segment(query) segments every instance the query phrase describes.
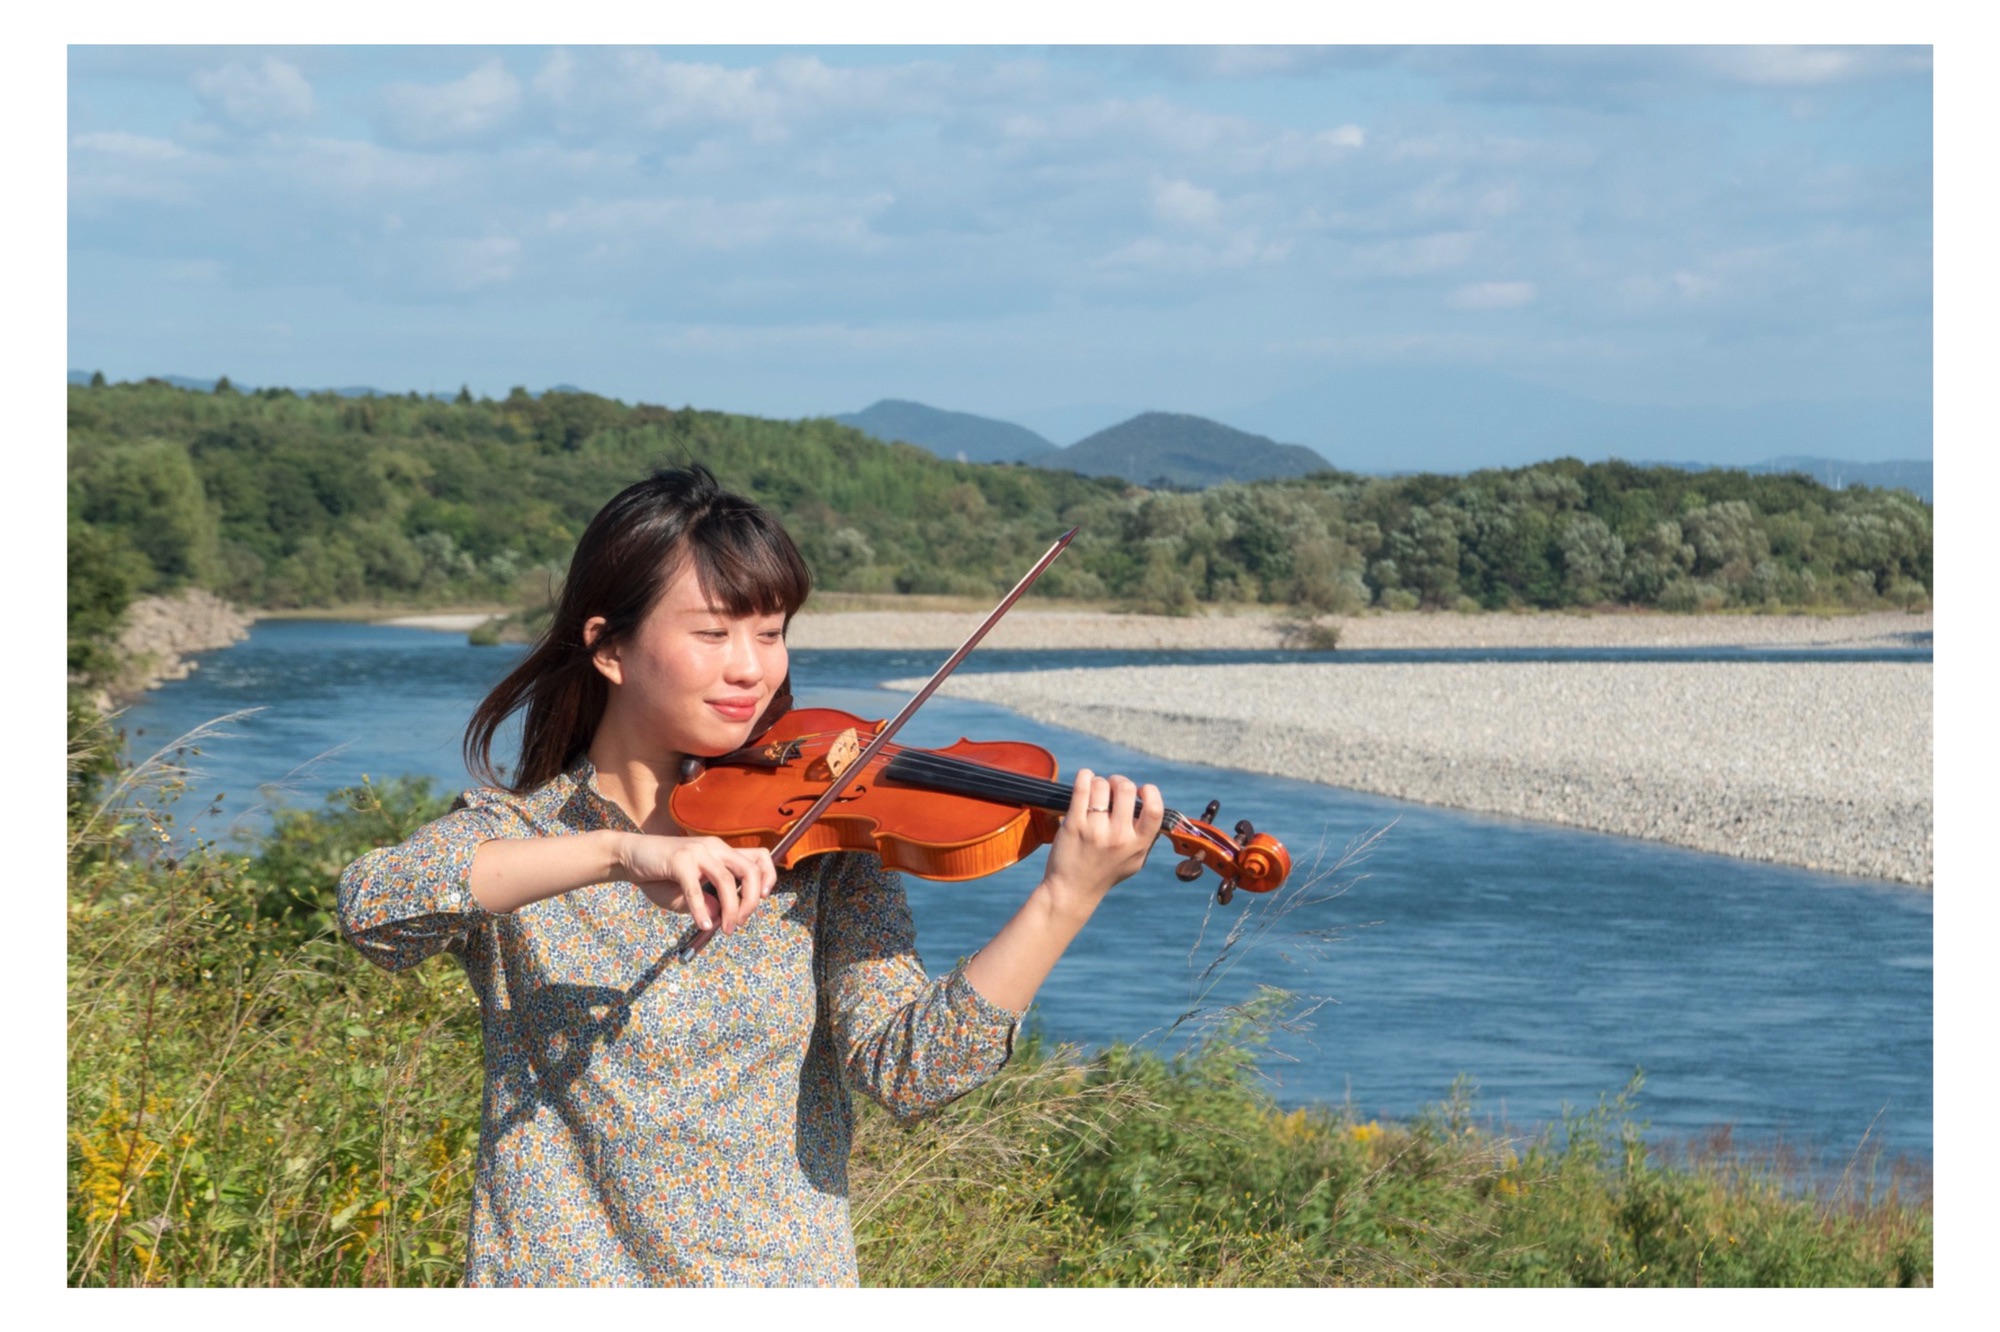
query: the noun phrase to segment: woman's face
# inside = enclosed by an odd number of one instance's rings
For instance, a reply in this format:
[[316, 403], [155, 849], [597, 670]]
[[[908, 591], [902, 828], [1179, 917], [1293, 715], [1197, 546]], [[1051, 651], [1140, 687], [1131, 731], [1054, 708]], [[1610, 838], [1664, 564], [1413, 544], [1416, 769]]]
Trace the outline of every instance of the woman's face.
[[[739, 748], [788, 672], [783, 613], [737, 617], [709, 603], [689, 560], [633, 634], [594, 653], [594, 662], [613, 687], [602, 725], [618, 725], [620, 743], [637, 757], [660, 760], [683, 755], [711, 756]], [[604, 621], [595, 617], [585, 625], [586, 636], [595, 636]]]

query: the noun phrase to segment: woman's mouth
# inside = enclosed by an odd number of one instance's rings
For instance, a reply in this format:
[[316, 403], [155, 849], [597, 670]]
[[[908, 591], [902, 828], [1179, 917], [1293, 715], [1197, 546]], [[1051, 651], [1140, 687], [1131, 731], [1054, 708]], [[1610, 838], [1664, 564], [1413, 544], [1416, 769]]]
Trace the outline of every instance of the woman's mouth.
[[745, 698], [717, 699], [707, 700], [709, 706], [725, 719], [735, 723], [747, 722], [755, 716], [761, 701], [754, 696]]

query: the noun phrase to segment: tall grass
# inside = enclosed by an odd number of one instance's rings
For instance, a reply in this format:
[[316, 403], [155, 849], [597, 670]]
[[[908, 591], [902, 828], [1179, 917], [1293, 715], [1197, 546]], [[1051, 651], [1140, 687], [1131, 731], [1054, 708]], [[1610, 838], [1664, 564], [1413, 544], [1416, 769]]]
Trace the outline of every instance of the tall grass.
[[[1528, 1138], [1479, 1127], [1465, 1086], [1404, 1125], [1362, 1121], [1343, 1107], [1284, 1109], [1265, 1095], [1253, 1069], [1262, 1039], [1313, 1003], [1276, 992], [1214, 1011], [1207, 1000], [1242, 950], [1286, 919], [1280, 904], [1233, 917], [1197, 987], [1179, 1050], [1117, 1048], [1092, 1056], [1030, 1038], [991, 1084], [909, 1129], [863, 1102], [852, 1165], [852, 1209], [863, 1280], [882, 1285], [1926, 1285], [1932, 1276], [1930, 1202], [1862, 1172], [1816, 1194], [1791, 1188], [1781, 1172], [1717, 1152], [1666, 1161], [1639, 1136], [1629, 1092]], [[328, 933], [331, 884], [345, 861], [441, 812], [443, 801], [420, 781], [341, 792], [323, 813], [283, 812], [253, 855], [226, 851], [172, 828], [172, 799], [187, 787], [189, 740], [129, 769], [114, 762], [104, 726], [81, 714], [71, 728], [68, 971], [69, 1283], [76, 1285], [445, 1285], [459, 1281], [478, 1123], [480, 1047], [474, 998], [456, 968], [435, 962], [396, 977], [378, 971]]]

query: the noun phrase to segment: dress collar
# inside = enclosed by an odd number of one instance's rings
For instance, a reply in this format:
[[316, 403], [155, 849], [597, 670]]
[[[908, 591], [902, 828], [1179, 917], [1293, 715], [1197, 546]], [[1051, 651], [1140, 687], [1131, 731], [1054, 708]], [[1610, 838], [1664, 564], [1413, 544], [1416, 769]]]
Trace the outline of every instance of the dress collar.
[[563, 778], [571, 788], [566, 803], [583, 817], [574, 821], [586, 827], [611, 827], [626, 831], [637, 831], [638, 827], [629, 814], [619, 804], [603, 794], [597, 784], [597, 770], [586, 753], [565, 771]]

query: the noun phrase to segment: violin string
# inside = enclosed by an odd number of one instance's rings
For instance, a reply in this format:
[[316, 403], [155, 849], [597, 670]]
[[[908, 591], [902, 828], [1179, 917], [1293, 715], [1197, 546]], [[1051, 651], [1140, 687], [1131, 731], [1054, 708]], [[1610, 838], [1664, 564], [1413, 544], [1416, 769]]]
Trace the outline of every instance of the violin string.
[[[998, 798], [1010, 803], [1041, 803], [1053, 800], [1055, 813], [1067, 809], [1071, 789], [1061, 784], [917, 747], [892, 744], [884, 747], [878, 757], [902, 763], [904, 771], [913, 773], [920, 768], [939, 774], [950, 773], [989, 787]], [[840, 733], [818, 732], [790, 738], [790, 743], [800, 744], [802, 756], [818, 757], [817, 742], [834, 740]]]
[[[1073, 789], [1062, 784], [922, 748], [891, 743], [877, 756], [898, 764], [898, 776], [921, 777], [959, 777], [961, 784], [974, 784], [1000, 802], [1025, 804], [1059, 813], [1068, 811]], [[1225, 855], [1233, 855], [1236, 847], [1218, 845], [1205, 826], [1172, 808], [1164, 810], [1163, 827], [1170, 832], [1181, 832]], [[801, 754], [813, 755], [820, 741], [830, 746], [843, 732], [826, 731], [791, 737], [789, 743], [801, 745]]]
[[[1073, 789], [1059, 783], [1030, 776], [917, 747], [891, 744], [880, 753], [898, 763], [900, 774], [917, 777], [953, 775], [971, 781], [1002, 802], [1028, 804], [1060, 813], [1068, 810]], [[1168, 831], [1183, 831], [1228, 856], [1236, 848], [1219, 846], [1201, 825], [1174, 809], [1164, 810], [1163, 825]], [[837, 738], [837, 732], [819, 732], [792, 738], [810, 750], [815, 742]]]
[[[995, 798], [1010, 803], [1030, 804], [1057, 812], [1066, 812], [1071, 802], [1072, 788], [1053, 782], [919, 749], [906, 749], [897, 756], [897, 772], [889, 775], [916, 778], [954, 776], [971, 779], [992, 792]], [[1235, 847], [1222, 848], [1193, 820], [1172, 808], [1163, 811], [1163, 827], [1170, 831], [1186, 832], [1225, 855], [1233, 855]]]
[[1058, 812], [1070, 804], [1070, 789], [1055, 782], [946, 756], [925, 753], [919, 750], [906, 750], [892, 761], [897, 772], [915, 775], [955, 776], [967, 783], [992, 791], [1004, 799], [1034, 803]]

